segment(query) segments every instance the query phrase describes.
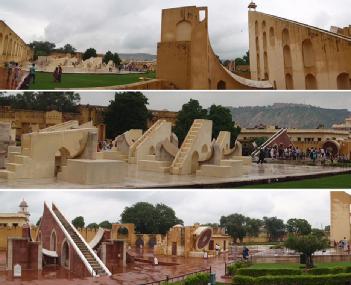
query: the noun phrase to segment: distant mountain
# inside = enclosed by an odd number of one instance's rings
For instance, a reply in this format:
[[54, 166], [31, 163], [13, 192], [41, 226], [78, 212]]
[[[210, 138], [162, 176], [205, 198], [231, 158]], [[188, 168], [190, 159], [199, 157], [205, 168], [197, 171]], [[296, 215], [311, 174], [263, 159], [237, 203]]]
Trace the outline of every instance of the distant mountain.
[[120, 58], [123, 60], [127, 60], [144, 61], [152, 61], [156, 60], [156, 55], [149, 54], [145, 53], [119, 53]]
[[326, 109], [309, 105], [297, 104], [276, 103], [270, 106], [236, 107], [228, 107], [231, 111], [233, 120], [243, 128], [254, 127], [261, 124], [264, 125], [270, 125], [289, 128], [316, 128], [322, 124], [325, 128], [329, 128], [334, 124], [344, 122], [346, 118], [351, 116], [351, 112], [346, 109]]

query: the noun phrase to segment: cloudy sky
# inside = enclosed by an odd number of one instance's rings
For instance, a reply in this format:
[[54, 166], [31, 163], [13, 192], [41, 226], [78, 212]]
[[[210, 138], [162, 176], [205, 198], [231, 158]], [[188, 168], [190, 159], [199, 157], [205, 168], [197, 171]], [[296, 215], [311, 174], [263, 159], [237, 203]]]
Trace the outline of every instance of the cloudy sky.
[[137, 202], [163, 203], [173, 208], [179, 218], [183, 219], [186, 225], [191, 225], [196, 222], [202, 223], [213, 222], [219, 222], [220, 216], [235, 213], [240, 213], [255, 218], [261, 218], [265, 216], [276, 216], [286, 221], [290, 218], [305, 218], [315, 227], [320, 228], [330, 224], [329, 195], [328, 191], [307, 190], [303, 191], [296, 190], [292, 191], [264, 190], [257, 191], [249, 190], [224, 190], [182, 191], [184, 190], [162, 191], [87, 191], [83, 192], [79, 191], [70, 192], [58, 191], [35, 192], [31, 191], [16, 191], [0, 192], [0, 201], [7, 201], [0, 204], [0, 213], [18, 212], [18, 205], [23, 198], [28, 202], [31, 215], [31, 222], [35, 223], [42, 214], [44, 200], [48, 203], [54, 202], [63, 212], [67, 218], [72, 219], [80, 215], [85, 218], [86, 223], [100, 222], [106, 219], [113, 222], [118, 221], [123, 210], [126, 206], [130, 206]]
[[[241, 106], [262, 106], [271, 105], [275, 103], [289, 103], [306, 104], [324, 108], [339, 109], [347, 109], [351, 111], [351, 98], [350, 94], [343, 92], [287, 92], [271, 91], [265, 92], [261, 91], [255, 92], [198, 92], [160, 91], [150, 92], [142, 91], [149, 101], [148, 109], [159, 110], [166, 109], [172, 111], [177, 111], [181, 109], [182, 105], [188, 102], [192, 98], [198, 100], [205, 109], [213, 104], [236, 107]], [[100, 105], [108, 105], [110, 100], [114, 98], [114, 92], [97, 92], [80, 92], [81, 98], [81, 104]]]
[[[175, 7], [195, 5], [209, 7], [209, 32], [214, 50], [222, 58], [234, 58], [243, 54], [248, 48], [247, 7], [250, 0], [221, 0], [217, 1], [209, 0], [131, 0], [127, 1], [119, 0], [77, 0], [73, 1], [67, 0], [56, 1], [40, 0], [13, 0], [9, 1], [1, 1], [0, 19], [2, 19], [27, 42], [35, 40], [48, 40], [56, 43], [58, 47], [70, 42], [81, 51], [93, 46], [100, 52], [110, 50], [120, 52], [139, 52], [156, 53], [156, 43], [160, 40], [161, 9]], [[256, 0], [259, 11], [295, 20], [329, 30], [331, 25], [346, 26], [350, 24], [349, 6], [351, 0], [336, 0], [332, 1], [320, 0]]]

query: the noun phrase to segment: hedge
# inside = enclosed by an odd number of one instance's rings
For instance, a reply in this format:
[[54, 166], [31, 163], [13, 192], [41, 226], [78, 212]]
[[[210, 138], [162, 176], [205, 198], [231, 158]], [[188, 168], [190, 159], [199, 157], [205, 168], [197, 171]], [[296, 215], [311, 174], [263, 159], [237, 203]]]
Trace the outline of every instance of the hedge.
[[187, 277], [182, 281], [180, 281], [172, 283], [165, 283], [163, 284], [176, 285], [206, 285], [209, 283], [210, 279], [210, 274], [208, 273], [200, 273], [192, 275], [191, 275]]
[[265, 276], [256, 278], [247, 276], [242, 276], [238, 275], [233, 278], [233, 285], [344, 285], [349, 282], [351, 282], [351, 273], [342, 273], [344, 274], [330, 275], [307, 275], [285, 276]]
[[243, 269], [238, 269], [236, 273], [237, 275], [255, 277], [268, 276], [266, 275], [274, 276], [285, 275], [283, 276], [292, 275], [301, 275], [302, 271], [299, 269], [257, 269], [245, 268], [241, 268]]
[[239, 261], [235, 263], [228, 266], [227, 267], [227, 271], [230, 276], [233, 276], [238, 273], [237, 272], [239, 269], [251, 267], [252, 263], [247, 261], [248, 262]]

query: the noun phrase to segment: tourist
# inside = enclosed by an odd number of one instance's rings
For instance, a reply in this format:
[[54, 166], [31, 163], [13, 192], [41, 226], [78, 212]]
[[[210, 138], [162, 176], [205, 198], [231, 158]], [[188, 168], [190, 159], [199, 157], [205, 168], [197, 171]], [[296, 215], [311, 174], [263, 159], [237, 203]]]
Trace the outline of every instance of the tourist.
[[215, 246], [216, 256], [219, 256], [221, 247], [217, 244]]
[[265, 153], [263, 149], [261, 148], [259, 152], [259, 159], [257, 163], [258, 164], [263, 164], [265, 161]]
[[33, 82], [31, 83], [35, 84], [35, 80], [36, 74], [35, 64], [33, 63], [29, 71], [30, 79], [30, 83]]
[[159, 264], [158, 260], [156, 256], [154, 256], [153, 262], [155, 266]]
[[54, 82], [58, 82], [58, 74], [59, 70], [57, 66], [54, 71], [53, 76]]
[[14, 71], [13, 80], [12, 84], [14, 89], [17, 88], [18, 84], [20, 80], [20, 70], [21, 70], [18, 63], [16, 63], [15, 66]]
[[59, 65], [58, 70], [58, 75], [57, 79], [59, 83], [61, 83], [62, 77], [62, 69], [61, 65]]
[[244, 260], [248, 260], [249, 258], [249, 249], [245, 246], [244, 245], [243, 252], [243, 258]]

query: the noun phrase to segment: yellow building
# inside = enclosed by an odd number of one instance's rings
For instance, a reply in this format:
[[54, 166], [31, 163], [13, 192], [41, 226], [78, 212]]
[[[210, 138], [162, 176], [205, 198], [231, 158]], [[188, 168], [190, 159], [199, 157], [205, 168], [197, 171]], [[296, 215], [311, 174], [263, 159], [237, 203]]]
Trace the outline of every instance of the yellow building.
[[28, 205], [24, 200], [20, 203], [19, 208], [20, 208], [18, 212], [16, 213], [0, 213], [0, 227], [22, 227], [23, 225], [28, 223], [30, 214], [29, 215], [28, 209]]
[[351, 69], [351, 46], [350, 27], [343, 29], [334, 28], [330, 31], [325, 30], [294, 21], [256, 11], [256, 5], [252, 2], [249, 7], [249, 25], [250, 59], [251, 78], [255, 80], [268, 80], [273, 85], [275, 89], [293, 89], [297, 90], [312, 89], [319, 89], [323, 90], [330, 89], [351, 89], [350, 79]]
[[331, 221], [330, 226], [330, 241], [332, 242], [336, 241], [337, 242], [346, 238], [347, 242], [351, 240], [351, 226], [350, 219], [351, 213], [350, 209], [351, 203], [351, 195], [345, 192], [330, 192], [330, 217]]
[[33, 54], [33, 50], [13, 31], [4, 21], [0, 20], [0, 66], [3, 66], [5, 62], [9, 62], [11, 61], [21, 63], [32, 60]]

